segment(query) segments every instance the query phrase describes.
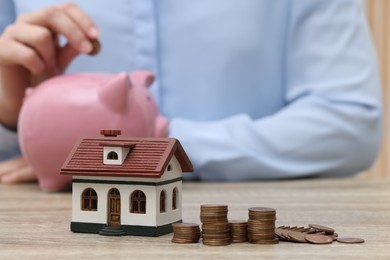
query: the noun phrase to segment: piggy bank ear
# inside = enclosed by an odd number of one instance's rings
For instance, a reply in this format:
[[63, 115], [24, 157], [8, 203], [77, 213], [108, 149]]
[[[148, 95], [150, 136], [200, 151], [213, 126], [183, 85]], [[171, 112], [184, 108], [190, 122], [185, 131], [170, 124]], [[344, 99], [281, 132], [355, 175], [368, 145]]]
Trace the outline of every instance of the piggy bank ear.
[[140, 70], [138, 71], [132, 72], [130, 75], [131, 78], [133, 83], [138, 85], [145, 86], [149, 88], [153, 83], [155, 81], [155, 77], [151, 72], [142, 70]]
[[101, 103], [108, 108], [114, 112], [119, 113], [123, 113], [127, 111], [128, 92], [132, 86], [132, 83], [127, 73], [120, 73], [112, 79], [104, 84], [99, 90], [98, 96]]

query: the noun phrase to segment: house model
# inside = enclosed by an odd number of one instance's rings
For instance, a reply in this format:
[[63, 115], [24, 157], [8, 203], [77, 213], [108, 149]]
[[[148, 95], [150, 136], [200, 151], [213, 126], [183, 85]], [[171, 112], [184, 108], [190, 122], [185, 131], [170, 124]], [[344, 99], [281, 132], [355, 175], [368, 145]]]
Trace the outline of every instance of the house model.
[[182, 173], [194, 171], [192, 165], [179, 141], [172, 138], [132, 138], [118, 137], [120, 130], [102, 130], [101, 134], [105, 136], [94, 138], [83, 138], [75, 146], [69, 155], [61, 170], [61, 174], [72, 175], [72, 212], [71, 231], [81, 233], [99, 233], [103, 235], [127, 235], [158, 236], [172, 232], [171, 223], [182, 222]]

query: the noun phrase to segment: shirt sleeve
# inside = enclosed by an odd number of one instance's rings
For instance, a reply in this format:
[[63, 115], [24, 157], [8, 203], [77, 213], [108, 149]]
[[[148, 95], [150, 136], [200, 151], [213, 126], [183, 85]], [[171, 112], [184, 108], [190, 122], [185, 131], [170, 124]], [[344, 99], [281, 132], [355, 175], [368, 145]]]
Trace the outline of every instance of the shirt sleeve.
[[[10, 131], [6, 129], [0, 125], [0, 161], [20, 154], [17, 139], [16, 133]], [[0, 34], [2, 34], [6, 26], [12, 23], [15, 19], [15, 14], [13, 1], [9, 0], [0, 0]]]
[[274, 179], [324, 175], [333, 176], [344, 176], [353, 174], [368, 168], [375, 159], [380, 145], [382, 133], [382, 113], [381, 92], [375, 53], [366, 21], [362, 2], [346, 0], [301, 0], [290, 2], [289, 21], [286, 27], [286, 37], [284, 63], [285, 107], [273, 115], [255, 120], [245, 114], [241, 114], [215, 122], [199, 122], [178, 118], [171, 120], [170, 135], [179, 139], [188, 153], [195, 167], [195, 174], [188, 174], [188, 178], [199, 178], [205, 180], [231, 180]]
[[0, 125], [0, 161], [11, 158], [18, 155], [21, 153], [18, 145], [17, 134], [6, 129]]
[[0, 33], [2, 34], [6, 26], [12, 23], [15, 19], [15, 11], [14, 4], [12, 0], [4, 0], [0, 1]]

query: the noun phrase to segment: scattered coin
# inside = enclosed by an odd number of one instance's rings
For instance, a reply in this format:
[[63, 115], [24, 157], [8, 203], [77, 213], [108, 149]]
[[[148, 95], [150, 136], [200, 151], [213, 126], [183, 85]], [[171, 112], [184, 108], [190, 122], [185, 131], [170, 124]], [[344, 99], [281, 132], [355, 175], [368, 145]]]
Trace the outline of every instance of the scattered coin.
[[356, 238], [344, 237], [342, 238], [337, 238], [337, 240], [338, 242], [351, 244], [356, 243], [364, 243], [365, 241], [365, 240], [361, 238]]
[[309, 224], [309, 228], [310, 227], [317, 230], [325, 232], [327, 234], [333, 234], [335, 230], [332, 228], [321, 225], [315, 224]]
[[307, 241], [305, 237], [307, 236], [307, 234], [303, 232], [297, 231], [289, 231], [288, 233], [288, 237], [291, 238], [292, 241], [302, 243], [307, 243]]
[[333, 239], [330, 237], [324, 235], [318, 234], [307, 234], [305, 238], [308, 242], [316, 244], [329, 244], [333, 242]]
[[317, 231], [315, 229], [308, 227], [310, 228], [307, 228], [304, 232], [308, 234], [316, 233]]

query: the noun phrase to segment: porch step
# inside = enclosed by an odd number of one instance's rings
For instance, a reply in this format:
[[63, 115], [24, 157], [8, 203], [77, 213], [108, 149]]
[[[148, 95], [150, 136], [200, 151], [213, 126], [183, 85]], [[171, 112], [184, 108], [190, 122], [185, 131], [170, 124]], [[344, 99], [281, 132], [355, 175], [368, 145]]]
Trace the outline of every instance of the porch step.
[[121, 228], [123, 227], [113, 227], [107, 226], [105, 227], [99, 231], [100, 236], [101, 235], [108, 236], [124, 236], [128, 234]]

